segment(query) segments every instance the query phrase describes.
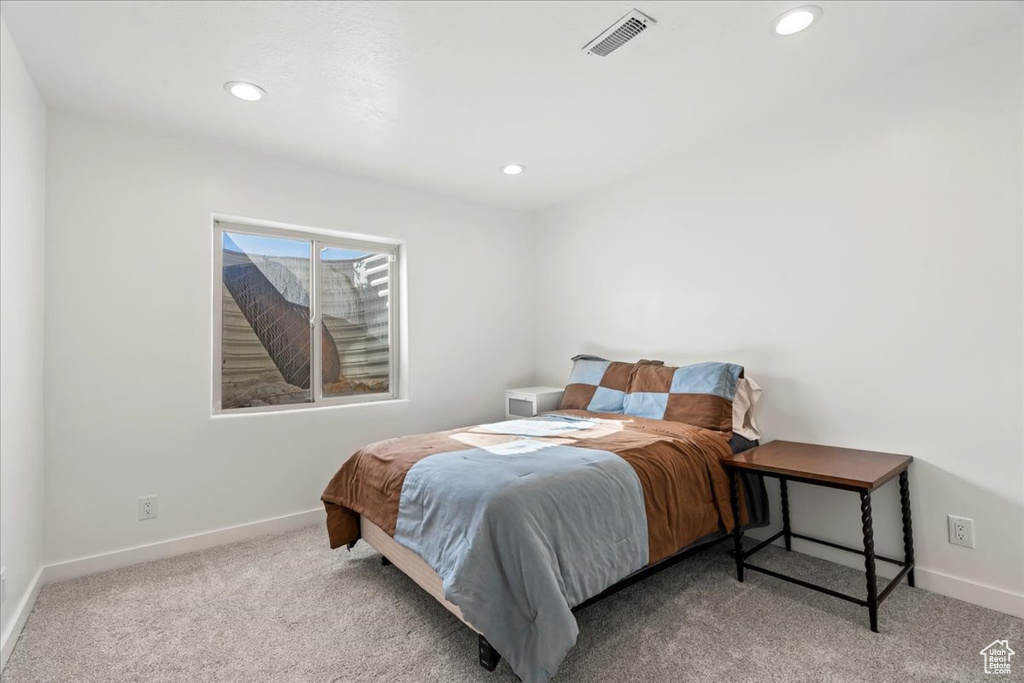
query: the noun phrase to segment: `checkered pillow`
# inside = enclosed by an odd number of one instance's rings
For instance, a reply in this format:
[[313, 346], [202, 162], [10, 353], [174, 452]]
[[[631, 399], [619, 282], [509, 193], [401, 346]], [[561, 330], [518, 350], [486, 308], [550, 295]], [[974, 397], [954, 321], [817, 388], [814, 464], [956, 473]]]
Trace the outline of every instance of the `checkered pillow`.
[[592, 356], [577, 356], [573, 358], [574, 365], [562, 398], [561, 408], [586, 410], [595, 412], [622, 413], [624, 400], [632, 371], [634, 367], [634, 363], [615, 362]]
[[742, 366], [726, 363], [706, 362], [683, 367], [644, 365], [637, 366], [623, 403], [623, 412], [632, 416], [681, 422], [726, 433], [732, 433], [732, 404], [739, 378], [744, 374]]

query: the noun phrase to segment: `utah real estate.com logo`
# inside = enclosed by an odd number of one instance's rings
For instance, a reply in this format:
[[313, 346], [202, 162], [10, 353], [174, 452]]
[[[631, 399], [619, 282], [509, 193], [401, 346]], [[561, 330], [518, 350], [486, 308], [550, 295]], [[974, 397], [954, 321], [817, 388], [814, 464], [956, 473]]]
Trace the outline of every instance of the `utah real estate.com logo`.
[[1011, 674], [1011, 667], [1010, 658], [1016, 653], [1009, 647], [1008, 640], [996, 640], [980, 651], [985, 660], [984, 667], [984, 673], [989, 674]]

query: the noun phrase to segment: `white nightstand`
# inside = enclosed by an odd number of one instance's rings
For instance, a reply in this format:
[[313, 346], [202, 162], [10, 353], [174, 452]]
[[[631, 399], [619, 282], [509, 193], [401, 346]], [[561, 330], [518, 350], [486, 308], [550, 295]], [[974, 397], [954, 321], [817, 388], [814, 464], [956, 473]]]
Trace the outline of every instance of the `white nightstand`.
[[559, 409], [565, 388], [543, 386], [530, 387], [506, 390], [505, 395], [506, 419], [537, 416], [539, 413]]

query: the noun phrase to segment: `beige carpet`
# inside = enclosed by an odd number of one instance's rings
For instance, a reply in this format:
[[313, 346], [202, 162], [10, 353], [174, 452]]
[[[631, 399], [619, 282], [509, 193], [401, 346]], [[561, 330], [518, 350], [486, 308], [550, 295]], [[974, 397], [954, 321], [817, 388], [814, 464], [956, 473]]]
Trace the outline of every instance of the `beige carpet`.
[[[362, 542], [353, 552], [328, 550], [325, 530], [313, 527], [45, 587], [3, 675], [3, 682], [226, 681], [244, 683], [307, 681], [475, 681], [499, 683], [517, 680], [505, 662], [489, 674], [476, 663], [476, 636], [396, 569], [380, 566], [377, 555]], [[921, 590], [900, 586], [881, 608], [880, 635], [868, 631], [866, 609], [755, 574], [743, 585], [736, 583], [731, 562], [720, 546], [681, 563], [578, 614], [581, 636], [557, 675], [557, 681], [985, 681], [979, 650], [997, 638], [1008, 638], [1021, 657], [1009, 681], [1024, 677], [1024, 621]], [[853, 570], [783, 550], [767, 549], [763, 563], [827, 581], [835, 587], [860, 594], [863, 576]]]

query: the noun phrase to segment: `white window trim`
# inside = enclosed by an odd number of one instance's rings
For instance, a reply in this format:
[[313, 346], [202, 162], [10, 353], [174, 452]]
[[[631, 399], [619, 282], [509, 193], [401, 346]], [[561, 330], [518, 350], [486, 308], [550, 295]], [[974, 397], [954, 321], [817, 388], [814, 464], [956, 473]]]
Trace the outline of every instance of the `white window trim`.
[[[401, 342], [405, 337], [403, 308], [405, 288], [402, 282], [404, 243], [395, 239], [290, 225], [240, 217], [216, 214], [212, 216], [213, 236], [213, 265], [212, 296], [213, 300], [212, 409], [214, 416], [222, 416], [321, 409], [327, 407], [393, 403], [405, 400], [402, 382], [404, 377], [400, 366], [405, 358]], [[311, 241], [310, 285], [310, 308], [312, 319], [311, 378], [312, 402], [222, 409], [223, 283], [223, 232], [232, 232]], [[322, 358], [322, 316], [318, 314], [321, 291], [319, 250], [326, 247], [364, 250], [388, 254], [389, 258], [389, 391], [375, 394], [362, 394], [354, 396], [323, 397]]]

